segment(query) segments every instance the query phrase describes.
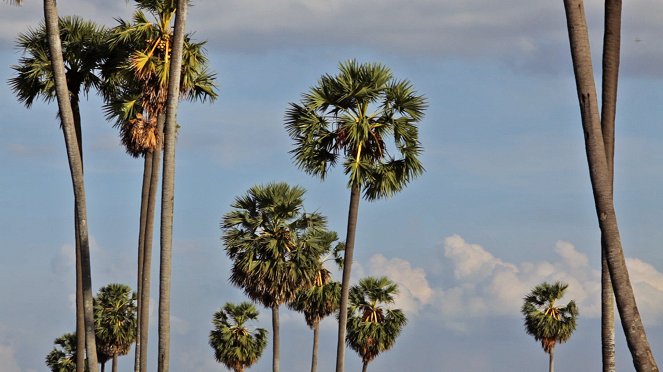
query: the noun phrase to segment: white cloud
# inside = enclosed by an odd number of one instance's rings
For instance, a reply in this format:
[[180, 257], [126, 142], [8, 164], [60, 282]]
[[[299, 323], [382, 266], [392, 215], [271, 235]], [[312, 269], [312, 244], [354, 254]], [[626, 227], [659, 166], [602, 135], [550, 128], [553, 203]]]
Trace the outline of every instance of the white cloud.
[[433, 290], [429, 285], [427, 280], [425, 271], [421, 268], [413, 268], [409, 262], [403, 259], [398, 258], [388, 259], [379, 253], [371, 257], [369, 261], [369, 272], [374, 276], [386, 276], [398, 284], [400, 291], [395, 300], [395, 306], [410, 314], [417, 314], [422, 306], [427, 304], [431, 301], [433, 294]]
[[15, 352], [13, 346], [0, 344], [0, 366], [2, 366], [2, 371], [7, 372], [22, 372], [14, 356]]

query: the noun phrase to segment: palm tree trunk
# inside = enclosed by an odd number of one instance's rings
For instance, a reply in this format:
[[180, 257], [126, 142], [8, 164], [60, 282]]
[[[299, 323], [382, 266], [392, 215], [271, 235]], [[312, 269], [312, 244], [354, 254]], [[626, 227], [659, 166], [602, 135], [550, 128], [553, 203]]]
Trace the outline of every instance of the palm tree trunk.
[[172, 253], [172, 233], [174, 206], [176, 125], [177, 108], [179, 96], [182, 57], [188, 0], [178, 0], [175, 18], [175, 25], [173, 39], [173, 47], [169, 74], [168, 95], [166, 105], [166, 117], [164, 135], [164, 149], [161, 217], [161, 240], [159, 306], [159, 339], [158, 372], [168, 372], [169, 368], [170, 344], [170, 294], [172, 265], [171, 261]]
[[549, 372], [554, 372], [554, 347], [550, 349], [549, 356]]
[[641, 371], [658, 371], [637, 307], [623, 253], [612, 195], [612, 181], [607, 163], [598, 109], [598, 104], [593, 73], [587, 28], [582, 0], [564, 0], [571, 51], [581, 114], [591, 181], [599, 225], [605, 241], [606, 258], [622, 325], [636, 370]]
[[[605, 5], [603, 50], [602, 67], [602, 89], [601, 126], [607, 165], [611, 181], [611, 197], [614, 201], [614, 147], [615, 141], [614, 137], [618, 80], [620, 56], [621, 15], [622, 0], [606, 0]], [[602, 316], [601, 329], [602, 341], [602, 360], [603, 372], [615, 372], [615, 342], [614, 319], [614, 297], [606, 255], [606, 248], [605, 239], [602, 235], [601, 244], [602, 252], [601, 256]]]
[[114, 354], [112, 360], [112, 372], [118, 372], [118, 355], [116, 354]]
[[319, 321], [314, 322], [313, 331], [313, 348], [312, 353], [311, 372], [317, 372], [318, 353], [319, 341]]
[[56, 87], [56, 92], [59, 110], [65, 142], [72, 181], [77, 219], [81, 258], [81, 268], [86, 347], [89, 367], [92, 372], [97, 372], [97, 361], [92, 302], [91, 277], [86, 205], [82, 161], [75, 131], [75, 126], [66, 79], [62, 54], [59, 30], [59, 20], [55, 0], [44, 0], [44, 14], [54, 78]]
[[75, 249], [76, 265], [76, 333], [76, 372], [85, 372], [85, 327], [84, 312], [83, 297], [81, 251], [81, 247], [78, 230], [79, 220], [77, 212], [75, 210], [75, 221], [76, 245]]
[[349, 209], [345, 247], [340, 307], [339, 312], [339, 321], [338, 332], [337, 349], [336, 372], [344, 372], [345, 340], [347, 320], [347, 315], [350, 284], [351, 269], [353, 257], [356, 227], [358, 215], [359, 203], [361, 195], [360, 185], [354, 183], [351, 188], [351, 193]]
[[152, 167], [152, 159], [153, 157], [151, 152], [144, 153], [144, 166], [141, 197], [141, 205], [139, 223], [138, 253], [137, 276], [137, 330], [135, 346], [135, 351], [134, 372], [141, 371], [141, 349], [143, 334], [141, 325], [143, 321], [142, 315], [143, 297], [143, 265], [145, 250], [144, 242], [145, 240], [145, 228], [147, 217], [148, 204], [150, 193], [150, 183]]
[[280, 339], [279, 335], [280, 331], [279, 314], [279, 305], [275, 305], [271, 307], [272, 312], [273, 344], [273, 372], [279, 372], [280, 366], [280, 362], [279, 358], [280, 354]]
[[368, 362], [363, 362], [362, 372], [367, 372]]
[[105, 364], [106, 362], [105, 361], [101, 363], [101, 372], [105, 372]]

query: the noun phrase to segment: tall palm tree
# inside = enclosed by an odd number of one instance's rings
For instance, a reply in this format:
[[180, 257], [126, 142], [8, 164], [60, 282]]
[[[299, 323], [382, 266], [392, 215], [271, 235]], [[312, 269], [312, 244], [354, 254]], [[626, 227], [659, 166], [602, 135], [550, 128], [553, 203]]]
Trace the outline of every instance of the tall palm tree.
[[401, 309], [393, 309], [385, 306], [394, 303], [394, 296], [398, 294], [398, 286], [385, 276], [377, 278], [369, 277], [361, 279], [357, 285], [353, 286], [350, 292], [350, 306], [348, 310], [349, 316], [347, 326], [348, 330], [346, 340], [347, 344], [361, 356], [363, 365], [362, 371], [366, 372], [368, 364], [382, 352], [389, 350], [394, 344], [396, 339], [408, 321]]
[[[172, 1], [142, 1], [135, 1], [138, 8], [130, 21], [118, 20], [119, 25], [112, 29], [110, 58], [104, 67], [104, 75], [107, 81], [106, 98], [108, 102], [106, 108], [107, 116], [114, 119], [120, 130], [121, 139], [128, 153], [134, 157], [143, 156], [144, 162], [138, 253], [139, 331], [137, 339], [136, 360], [136, 371], [147, 370], [146, 362], [149, 321], [148, 317], [153, 230], [161, 162], [161, 152], [163, 145], [163, 128], [166, 118], [166, 104], [173, 37], [172, 22], [177, 11]], [[214, 75], [207, 70], [208, 63], [204, 50], [204, 42], [195, 42], [186, 34], [183, 47], [184, 61], [181, 70], [180, 94], [182, 98], [189, 100], [213, 101], [217, 97], [214, 81]]]
[[549, 354], [549, 371], [554, 372], [554, 349], [557, 343], [565, 343], [571, 336], [576, 327], [576, 320], [579, 313], [576, 305], [574, 301], [570, 301], [566, 306], [559, 307], [556, 302], [562, 298], [568, 285], [564, 283], [558, 282], [552, 284], [545, 282], [535, 287], [525, 298], [521, 311], [525, 318], [524, 323], [527, 334], [532, 335], [536, 341], [540, 341], [545, 352]]
[[135, 341], [137, 329], [136, 324], [136, 294], [132, 292], [131, 288], [123, 284], [109, 284], [99, 290], [98, 294], [95, 300], [94, 307], [96, 331], [98, 346], [103, 355], [112, 359], [112, 368], [113, 372], [117, 372], [117, 359], [119, 355], [126, 355], [129, 351], [131, 346]]
[[[349, 176], [350, 200], [345, 248], [337, 350], [336, 372], [343, 372], [344, 363], [348, 297], [359, 202], [363, 189], [364, 199], [373, 200], [391, 196], [402, 189], [414, 178], [423, 173], [424, 169], [418, 158], [422, 149], [419, 141], [417, 124], [421, 121], [426, 105], [426, 99], [415, 92], [411, 83], [406, 80], [395, 80], [389, 68], [380, 64], [360, 64], [353, 60], [339, 64], [340, 72], [336, 75], [323, 75], [316, 86], [303, 96], [300, 104], [291, 103], [286, 115], [286, 127], [296, 146], [291, 152], [296, 164], [306, 172], [324, 179], [329, 169], [342, 157], [345, 174]], [[393, 143], [388, 143], [387, 136], [393, 136]]]
[[[59, 20], [60, 35], [63, 42], [63, 57], [66, 69], [66, 79], [69, 92], [69, 100], [72, 110], [78, 148], [82, 163], [83, 159], [81, 118], [79, 104], [81, 94], [88, 95], [91, 88], [100, 88], [100, 80], [96, 73], [103, 58], [104, 28], [78, 17], [64, 17]], [[56, 97], [46, 26], [42, 23], [37, 28], [18, 35], [17, 45], [24, 55], [19, 60], [19, 64], [12, 67], [18, 74], [9, 80], [9, 84], [19, 100], [25, 104], [27, 108], [31, 107], [35, 99], [40, 98], [49, 103]], [[77, 334], [85, 334], [83, 310], [80, 241], [76, 232], [76, 274]], [[77, 363], [81, 372], [84, 362], [85, 338], [81, 337], [77, 342]], [[78, 229], [78, 217], [75, 212], [75, 229]]]
[[[75, 234], [77, 238], [77, 243], [80, 247], [80, 263], [77, 267], [80, 272], [81, 284], [76, 286], [82, 290], [86, 348], [92, 372], [97, 372], [97, 362], [92, 301], [91, 277], [87, 220], [87, 214], [83, 173], [82, 159], [75, 129], [75, 121], [68, 90], [59, 27], [59, 19], [55, 0], [44, 0], [44, 16], [55, 89], [61, 123], [63, 131], [72, 181], [75, 205]], [[9, 0], [13, 4], [20, 5], [22, 0]], [[81, 307], [77, 305], [77, 311]]]
[[[311, 365], [311, 372], [317, 372], [319, 336], [319, 327], [320, 321], [338, 310], [340, 303], [341, 283], [332, 280], [331, 274], [329, 270], [323, 266], [326, 260], [331, 256], [330, 252], [332, 248], [331, 244], [338, 239], [336, 233], [330, 232], [328, 237], [329, 243], [322, 255], [327, 255], [327, 257], [320, 257], [318, 265], [318, 270], [313, 285], [307, 289], [300, 289], [297, 293], [293, 301], [287, 304], [291, 309], [303, 313], [307, 324], [313, 331], [313, 343]], [[339, 253], [343, 248], [343, 244], [338, 242], [332, 253], [335, 260], [339, 263]]]
[[[609, 137], [604, 137], [600, 117], [592, 64], [587, 24], [582, 0], [564, 0], [572, 60], [576, 82], [589, 169], [599, 226], [601, 230], [603, 250], [616, 302], [625, 336], [636, 370], [658, 371], [637, 306], [625, 261], [613, 199], [613, 176], [607, 159], [612, 155], [611, 148], [607, 150], [605, 144]], [[618, 52], [613, 49], [604, 55], [607, 60], [603, 63], [618, 61]], [[616, 17], [621, 13], [615, 12], [605, 21], [611, 21], [611, 30], [618, 28]]]
[[257, 328], [252, 332], [246, 325], [246, 321], [256, 321], [259, 314], [258, 310], [249, 302], [244, 302], [238, 305], [227, 303], [218, 311], [214, 313], [212, 323], [214, 327], [209, 336], [209, 344], [214, 350], [216, 360], [236, 372], [242, 372], [247, 368], [256, 363], [261, 356], [267, 344], [268, 330], [261, 328]]
[[72, 372], [76, 371], [77, 361], [76, 363], [77, 345], [77, 338], [75, 333], [67, 333], [59, 337], [54, 340], [55, 346], [51, 352], [50, 351], [46, 357], [46, 364], [51, 372]]
[[325, 230], [326, 218], [317, 213], [303, 213], [303, 203], [304, 189], [298, 186], [291, 186], [285, 183], [272, 183], [265, 185], [257, 185], [250, 188], [246, 194], [236, 198], [231, 211], [224, 215], [221, 224], [226, 253], [233, 262], [231, 270], [230, 281], [242, 289], [253, 300], [272, 310], [273, 340], [273, 372], [279, 372], [279, 306], [293, 300], [299, 290], [313, 285], [318, 269], [318, 257], [329, 245], [329, 232]]

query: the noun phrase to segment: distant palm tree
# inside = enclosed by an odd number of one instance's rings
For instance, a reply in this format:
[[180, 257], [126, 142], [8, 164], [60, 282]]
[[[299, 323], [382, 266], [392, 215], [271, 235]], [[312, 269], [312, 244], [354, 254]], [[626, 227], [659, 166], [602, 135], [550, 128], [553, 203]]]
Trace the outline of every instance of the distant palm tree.
[[255, 363], [261, 356], [267, 344], [268, 331], [262, 328], [256, 328], [253, 332], [244, 324], [248, 321], [254, 321], [258, 319], [259, 311], [250, 303], [244, 302], [238, 305], [231, 303], [226, 303], [223, 308], [214, 314], [212, 322], [214, 329], [210, 332], [209, 343], [214, 350], [216, 360], [236, 372], [241, 372]]
[[576, 305], [574, 301], [570, 301], [566, 306], [562, 307], [557, 306], [556, 302], [562, 298], [569, 284], [558, 282], [552, 284], [545, 282], [535, 287], [525, 298], [521, 311], [525, 318], [525, 329], [528, 334], [533, 336], [536, 341], [541, 341], [541, 345], [545, 352], [549, 354], [549, 371], [553, 372], [554, 368], [554, 349], [557, 343], [562, 343], [567, 341], [571, 336], [576, 327], [576, 320], [579, 313]]
[[399, 292], [397, 284], [384, 276], [379, 278], [371, 277], [361, 279], [357, 285], [353, 286], [350, 292], [350, 303], [346, 342], [354, 350], [361, 356], [363, 365], [362, 371], [366, 372], [368, 364], [382, 352], [389, 350], [394, 344], [396, 339], [408, 321], [401, 309], [392, 309], [385, 306], [394, 303], [394, 297]]
[[[324, 179], [329, 169], [342, 158], [345, 175], [349, 175], [348, 186], [351, 190], [345, 249], [337, 350], [336, 372], [343, 372], [344, 366], [346, 322], [351, 270], [359, 203], [362, 191], [367, 200], [389, 197], [401, 190], [414, 178], [423, 173], [424, 169], [418, 158], [422, 149], [419, 141], [417, 124], [421, 121], [426, 105], [425, 98], [415, 92], [411, 83], [406, 80], [396, 80], [387, 66], [379, 64], [360, 64], [353, 60], [340, 64], [338, 75], [323, 75], [316, 86], [303, 96], [300, 104], [292, 103], [286, 114], [286, 128], [296, 147], [291, 151], [296, 164], [306, 172]], [[391, 135], [393, 142], [387, 140]]]
[[46, 357], [46, 364], [51, 372], [72, 372], [76, 371], [77, 362], [76, 364], [77, 338], [75, 333], [67, 333], [62, 336], [55, 339], [54, 341], [55, 347]]
[[[136, 322], [136, 294], [132, 292], [131, 288], [123, 284], [109, 284], [99, 290], [94, 305], [97, 343], [99, 349], [104, 356], [112, 359], [112, 366], [113, 372], [117, 372], [117, 357], [120, 355], [126, 355], [130, 351], [131, 344], [135, 342], [137, 329]], [[102, 372], [104, 369], [104, 363], [102, 363]]]
[[226, 253], [233, 262], [230, 281], [242, 289], [253, 300], [272, 310], [273, 338], [273, 372], [279, 372], [279, 306], [293, 300], [299, 290], [313, 285], [318, 269], [318, 259], [328, 244], [328, 233], [325, 229], [326, 219], [320, 213], [303, 213], [303, 197], [305, 190], [298, 186], [291, 186], [285, 183], [274, 183], [265, 185], [257, 185], [250, 188], [247, 194], [236, 198], [232, 206], [233, 210], [223, 216], [221, 225]]

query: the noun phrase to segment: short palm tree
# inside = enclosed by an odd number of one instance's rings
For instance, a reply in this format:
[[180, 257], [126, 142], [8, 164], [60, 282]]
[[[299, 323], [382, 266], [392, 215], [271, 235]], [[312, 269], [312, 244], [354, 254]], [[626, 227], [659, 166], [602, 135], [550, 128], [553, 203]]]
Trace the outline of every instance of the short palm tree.
[[54, 341], [55, 347], [46, 357], [46, 364], [51, 372], [72, 372], [76, 371], [77, 362], [76, 364], [77, 338], [75, 333], [67, 333], [62, 336], [55, 339]]
[[574, 301], [570, 301], [566, 306], [562, 307], [557, 306], [556, 302], [562, 298], [569, 284], [558, 282], [552, 284], [545, 282], [535, 287], [525, 298], [521, 311], [525, 318], [525, 329], [528, 334], [533, 336], [536, 341], [540, 341], [545, 352], [549, 354], [549, 371], [553, 372], [554, 368], [554, 349], [557, 343], [562, 343], [567, 341], [571, 336], [576, 327], [576, 319], [579, 313], [576, 305]]
[[[338, 75], [323, 75], [316, 86], [302, 96], [301, 104], [292, 103], [286, 114], [286, 128], [296, 147], [291, 151], [296, 164], [306, 172], [324, 179], [329, 169], [340, 160], [343, 164], [345, 174], [349, 176], [348, 185], [351, 191], [344, 260], [337, 354], [336, 372], [343, 372], [345, 344], [345, 333], [351, 269], [359, 202], [363, 189], [364, 199], [373, 200], [391, 196], [402, 189], [414, 178], [423, 173], [424, 169], [419, 160], [421, 151], [417, 124], [421, 121], [426, 105], [425, 98], [415, 92], [411, 83], [406, 80], [396, 80], [387, 66], [372, 63], [360, 64], [353, 60], [340, 64]], [[394, 141], [387, 141], [390, 136]]]
[[[131, 288], [123, 284], [109, 284], [99, 290], [98, 294], [95, 300], [94, 307], [97, 343], [100, 352], [108, 358], [112, 358], [112, 366], [113, 372], [117, 372], [117, 357], [120, 355], [125, 355], [129, 352], [131, 345], [135, 341], [137, 329], [136, 320], [136, 294], [132, 292]], [[102, 372], [104, 369], [104, 363], [102, 363]]]
[[303, 208], [303, 198], [305, 190], [298, 186], [291, 186], [285, 183], [273, 183], [265, 185], [257, 185], [250, 188], [246, 195], [236, 198], [232, 206], [233, 210], [223, 216], [221, 225], [226, 253], [233, 262], [230, 281], [242, 289], [253, 300], [272, 310], [273, 338], [273, 372], [279, 371], [279, 306], [293, 300], [299, 290], [313, 285], [318, 269], [318, 259], [328, 244], [329, 233], [325, 230], [326, 219], [318, 213], [304, 213]]
[[368, 364], [382, 352], [389, 350], [394, 344], [396, 339], [408, 321], [401, 309], [393, 309], [385, 306], [394, 303], [394, 296], [398, 294], [398, 286], [392, 281], [386, 277], [368, 277], [359, 281], [357, 285], [353, 286], [350, 292], [350, 306], [348, 310], [347, 336], [346, 341], [349, 346], [359, 354], [362, 359], [363, 367], [362, 371], [366, 372]]
[[209, 344], [214, 350], [216, 360], [236, 372], [242, 372], [247, 368], [256, 363], [261, 356], [267, 344], [268, 330], [261, 328], [256, 328], [253, 332], [245, 325], [249, 321], [257, 321], [259, 314], [258, 310], [250, 303], [244, 302], [238, 305], [227, 303], [214, 314], [212, 322], [214, 327], [209, 336]]

